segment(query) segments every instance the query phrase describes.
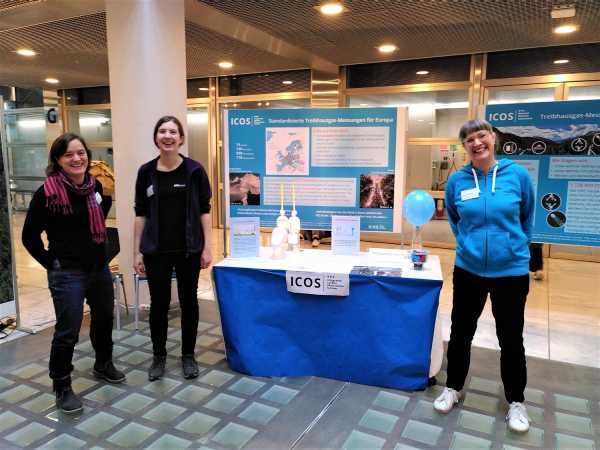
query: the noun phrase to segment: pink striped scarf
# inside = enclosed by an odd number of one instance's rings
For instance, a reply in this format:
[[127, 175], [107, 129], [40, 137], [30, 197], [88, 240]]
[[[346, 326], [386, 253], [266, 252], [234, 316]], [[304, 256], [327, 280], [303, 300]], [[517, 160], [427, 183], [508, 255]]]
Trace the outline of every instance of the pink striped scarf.
[[90, 175], [86, 175], [84, 183], [80, 186], [76, 186], [62, 171], [57, 174], [48, 176], [44, 182], [44, 190], [47, 200], [46, 206], [51, 211], [59, 214], [68, 215], [73, 213], [72, 207], [69, 200], [67, 189], [79, 196], [86, 196], [91, 235], [94, 242], [101, 243], [105, 241], [106, 237], [106, 231], [103, 213], [96, 199], [96, 194], [95, 190], [96, 178]]

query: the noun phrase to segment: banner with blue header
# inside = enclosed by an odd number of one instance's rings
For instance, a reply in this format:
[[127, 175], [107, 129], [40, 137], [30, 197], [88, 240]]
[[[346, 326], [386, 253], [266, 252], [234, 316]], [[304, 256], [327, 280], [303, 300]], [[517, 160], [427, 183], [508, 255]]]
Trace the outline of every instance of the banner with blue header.
[[537, 242], [592, 246], [600, 246], [600, 101], [575, 101], [488, 105], [486, 109], [486, 119], [492, 124], [498, 137], [497, 156], [510, 158], [527, 168], [532, 178], [536, 192], [536, 206], [532, 241]]
[[223, 133], [226, 158], [224, 184], [229, 217], [260, 217], [261, 227], [274, 227], [283, 201], [288, 217], [294, 203], [304, 229], [331, 229], [331, 215], [359, 216], [362, 231], [401, 231], [401, 203], [404, 196], [407, 108], [312, 108], [307, 109], [279, 109], [229, 110], [224, 113]]

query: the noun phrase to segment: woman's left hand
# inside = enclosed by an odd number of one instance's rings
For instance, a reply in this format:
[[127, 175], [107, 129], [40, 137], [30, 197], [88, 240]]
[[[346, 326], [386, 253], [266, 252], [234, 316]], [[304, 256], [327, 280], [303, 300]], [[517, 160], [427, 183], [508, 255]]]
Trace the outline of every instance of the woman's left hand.
[[205, 247], [201, 254], [201, 269], [205, 269], [209, 267], [212, 261], [212, 254], [210, 249], [206, 245]]

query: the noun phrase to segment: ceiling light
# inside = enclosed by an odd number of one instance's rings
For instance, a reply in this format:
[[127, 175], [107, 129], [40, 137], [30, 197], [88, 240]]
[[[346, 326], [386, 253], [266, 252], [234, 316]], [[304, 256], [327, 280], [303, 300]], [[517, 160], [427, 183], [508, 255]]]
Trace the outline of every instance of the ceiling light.
[[429, 71], [425, 70], [421, 70], [416, 72], [417, 75], [425, 75], [429, 74]]
[[46, 78], [45, 80], [46, 82], [51, 84], [55, 84], [59, 83], [59, 80], [55, 78]]
[[360, 106], [369, 106], [369, 104], [367, 103], [360, 103]]
[[323, 15], [336, 15], [341, 13], [344, 9], [344, 8], [341, 3], [335, 2], [329, 2], [331, 3], [326, 3], [320, 6], [319, 9]]
[[384, 44], [378, 47], [379, 52], [384, 53], [390, 53], [394, 52], [397, 48], [397, 46], [393, 44]]
[[209, 91], [209, 88], [205, 87], [200, 87], [199, 90], [202, 91]]
[[567, 59], [558, 59], [552, 62], [555, 64], [564, 64], [569, 63], [569, 60]]
[[282, 84], [287, 85], [289, 85], [293, 84], [293, 81], [289, 80], [286, 80], [282, 81]]
[[16, 53], [22, 56], [29, 57], [35, 56], [38, 53], [33, 50], [25, 48], [21, 48], [16, 51]]
[[564, 25], [554, 28], [554, 33], [559, 34], [568, 34], [576, 31], [577, 27], [574, 25]]
[[551, 15], [552, 19], [558, 19], [574, 17], [576, 13], [575, 4], [568, 4], [566, 5], [555, 5], [551, 11]]
[[270, 102], [265, 102], [266, 107], [267, 106], [270, 106]]
[[218, 66], [223, 69], [230, 69], [233, 67], [233, 63], [232, 63], [228, 61], [222, 61], [218, 63]]

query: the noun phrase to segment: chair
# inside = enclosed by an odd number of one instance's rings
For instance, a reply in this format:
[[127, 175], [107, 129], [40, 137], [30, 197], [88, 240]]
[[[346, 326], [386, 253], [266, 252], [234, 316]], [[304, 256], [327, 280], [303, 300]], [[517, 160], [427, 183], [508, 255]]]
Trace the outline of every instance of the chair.
[[[126, 312], [127, 316], [129, 314], [127, 298], [123, 282], [123, 275], [119, 270], [118, 264], [114, 264], [109, 266], [112, 277], [112, 281], [115, 288], [115, 296], [116, 322], [117, 329], [121, 329], [120, 318], [121, 320], [120, 313], [121, 301], [120, 303], [121, 292], [123, 294]], [[120, 251], [120, 247], [118, 229], [113, 227], [106, 227], [107, 237], [105, 244], [107, 259], [110, 263], [117, 256]]]

